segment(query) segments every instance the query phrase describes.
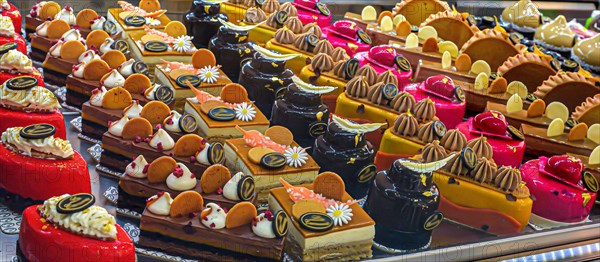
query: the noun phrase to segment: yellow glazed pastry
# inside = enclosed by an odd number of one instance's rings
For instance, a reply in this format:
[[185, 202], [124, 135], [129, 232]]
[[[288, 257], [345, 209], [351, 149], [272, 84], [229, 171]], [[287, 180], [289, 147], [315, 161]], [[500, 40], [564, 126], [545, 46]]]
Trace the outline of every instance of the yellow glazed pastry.
[[512, 27], [518, 31], [523, 32], [534, 32], [536, 28], [540, 26], [542, 22], [542, 16], [537, 7], [531, 0], [521, 0], [509, 6], [503, 10], [501, 18], [503, 22], [510, 23]]
[[572, 52], [572, 58], [579, 62], [582, 66], [595, 73], [598, 74], [600, 73], [600, 34], [598, 34], [593, 37], [581, 40], [573, 47]]
[[565, 16], [560, 15], [552, 21], [539, 27], [536, 32], [534, 36], [535, 42], [543, 46], [548, 49], [556, 50], [561, 51], [567, 51], [575, 45], [577, 38], [572, 30], [568, 27], [567, 22]]

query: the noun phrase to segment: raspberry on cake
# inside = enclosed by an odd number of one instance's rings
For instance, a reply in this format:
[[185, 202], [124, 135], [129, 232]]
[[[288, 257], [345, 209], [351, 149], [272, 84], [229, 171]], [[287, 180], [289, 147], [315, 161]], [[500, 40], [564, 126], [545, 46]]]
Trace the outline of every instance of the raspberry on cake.
[[17, 245], [17, 255], [21, 261], [80, 261], [83, 257], [87, 261], [107, 261], [132, 262], [137, 261], [133, 241], [129, 235], [103, 207], [95, 205], [95, 197], [90, 194], [65, 194], [58, 196], [52, 197], [44, 201], [42, 205], [30, 206], [24, 211], [20, 227], [19, 239]]
[[129, 34], [136, 32], [142, 32], [146, 26], [155, 29], [164, 30], [166, 25], [172, 22], [166, 14], [167, 10], [161, 9], [161, 3], [157, 0], [151, 0], [149, 1], [139, 1], [138, 7], [125, 1], [117, 1], [121, 8], [109, 8], [107, 14], [107, 21], [115, 25], [117, 31], [122, 32], [121, 36], [126, 39]]
[[41, 74], [38, 69], [34, 67], [31, 59], [24, 54], [10, 47], [11, 44], [6, 44], [1, 46], [0, 47], [0, 69], [0, 84], [4, 83], [10, 79], [18, 77], [24, 77], [35, 78], [37, 81], [37, 85], [41, 86], [45, 86], [44, 81]]
[[9, 16], [0, 15], [0, 46], [2, 46], [0, 52], [5, 52], [8, 50], [15, 49], [24, 54], [27, 54], [27, 44], [24, 39], [20, 32], [16, 30]]

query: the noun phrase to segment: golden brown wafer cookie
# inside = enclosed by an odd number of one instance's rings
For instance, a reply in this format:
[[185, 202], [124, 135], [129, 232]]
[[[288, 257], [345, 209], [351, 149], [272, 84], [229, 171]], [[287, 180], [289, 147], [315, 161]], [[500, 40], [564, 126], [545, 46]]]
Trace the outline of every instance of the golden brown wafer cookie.
[[232, 83], [225, 85], [222, 89], [220, 96], [221, 98], [224, 102], [233, 103], [240, 103], [248, 101], [248, 94], [246, 90], [243, 86], [240, 85], [235, 83]]
[[586, 123], [580, 123], [571, 128], [568, 134], [568, 141], [578, 141], [583, 140], [587, 137], [588, 127]]
[[393, 16], [392, 12], [391, 12], [387, 10], [386, 10], [384, 11], [383, 11], [379, 14], [377, 22], [378, 26], [379, 25], [381, 24], [381, 20], [386, 16], [389, 16], [393, 21]]
[[235, 228], [241, 226], [250, 224], [257, 215], [257, 211], [255, 206], [249, 202], [240, 202], [232, 207], [227, 214], [225, 224], [226, 228]]
[[492, 82], [488, 88], [488, 93], [492, 94], [499, 93], [503, 93], [507, 91], [507, 86], [508, 84], [506, 79], [502, 77], [499, 77], [492, 81]]
[[319, 201], [315, 200], [301, 200], [293, 204], [292, 209], [292, 216], [297, 220], [304, 214], [310, 212], [314, 212], [326, 214], [326, 210], [323, 205]]
[[437, 39], [433, 37], [430, 37], [426, 39], [423, 44], [422, 49], [423, 52], [438, 52], [439, 50]]
[[343, 181], [340, 176], [335, 173], [331, 172], [323, 172], [317, 176], [313, 182], [313, 191], [324, 196], [325, 197], [339, 201], [341, 201], [344, 195], [345, 191], [345, 185]]
[[164, 31], [166, 33], [170, 36], [175, 37], [184, 36], [182, 35], [187, 35], [187, 30], [184, 24], [178, 21], [171, 21], [165, 26]]
[[546, 103], [541, 99], [537, 99], [532, 102], [527, 110], [527, 117], [538, 117], [542, 116], [544, 112], [546, 107]]
[[85, 80], [90, 80], [97, 81], [103, 78], [103, 76], [104, 76], [109, 73], [111, 69], [110, 67], [105, 61], [101, 60], [94, 60], [92, 61], [91, 61], [85, 65], [83, 75]]
[[151, 87], [152, 84], [151, 81], [146, 75], [138, 73], [136, 73], [131, 75], [124, 81], [123, 87], [127, 90], [132, 94], [141, 94], [146, 90]]
[[98, 15], [97, 12], [91, 9], [84, 9], [79, 12], [78, 13], [76, 17], [76, 23], [80, 28], [84, 28], [89, 29], [91, 26], [90, 20], [91, 21], [99, 16]]
[[62, 20], [54, 20], [48, 24], [47, 32], [49, 40], [50, 39], [60, 39], [64, 33], [70, 30], [70, 26], [66, 21]]
[[65, 42], [61, 48], [60, 51], [60, 57], [66, 59], [76, 59], [87, 50], [86, 49], [85, 45], [80, 41], [76, 40], [70, 40], [66, 42]]
[[93, 45], [97, 50], [101, 46], [106, 39], [110, 37], [106, 31], [102, 30], [94, 30], [90, 32], [86, 38], [86, 42], [87, 46], [91, 48]]
[[408, 36], [411, 32], [411, 26], [409, 22], [405, 20], [401, 22], [396, 26], [395, 31], [398, 36], [404, 37]]
[[146, 138], [152, 135], [153, 129], [151, 123], [147, 120], [143, 118], [134, 118], [126, 122], [123, 128], [122, 135], [123, 140], [133, 140], [137, 137]]
[[202, 113], [207, 114], [208, 114], [209, 110], [216, 107], [226, 107], [228, 106], [224, 103], [220, 101], [214, 100], [209, 100], [211, 101], [207, 101], [201, 104], [200, 105], [200, 109]]
[[187, 216], [191, 213], [198, 212], [202, 211], [204, 204], [203, 198], [198, 192], [192, 191], [186, 191], [176, 196], [171, 205], [170, 212], [170, 217], [176, 217]]
[[170, 116], [170, 108], [164, 103], [160, 101], [151, 101], [144, 106], [140, 114], [141, 117], [146, 119], [154, 126], [162, 123], [166, 117]]
[[198, 135], [196, 134], [186, 134], [177, 141], [174, 146], [174, 156], [188, 157], [194, 155], [198, 152], [205, 148], [206, 144], [206, 140]]
[[161, 5], [159, 1], [157, 0], [141, 0], [138, 5], [140, 8], [150, 13], [153, 12], [157, 11], [161, 9]]
[[470, 57], [468, 54], [462, 53], [456, 58], [455, 63], [456, 70], [460, 72], [468, 72], [471, 68], [472, 62]]
[[191, 75], [194, 73], [188, 70], [179, 68], [180, 69], [175, 69], [170, 71], [172, 72], [169, 72], [169, 77], [174, 80], [176, 80], [179, 76], [186, 75]]
[[224, 166], [219, 164], [215, 164], [207, 168], [202, 175], [200, 182], [203, 193], [210, 194], [215, 193], [219, 188], [223, 188], [227, 182], [231, 179], [231, 174], [229, 170]]
[[207, 66], [216, 66], [216, 59], [214, 55], [211, 51], [207, 49], [201, 48], [194, 52], [192, 56], [192, 65], [196, 68], [203, 68]]
[[169, 156], [161, 156], [150, 163], [147, 170], [147, 178], [150, 183], [164, 183], [169, 175], [173, 172], [177, 164], [176, 160]]
[[49, 19], [47, 18], [53, 18], [60, 12], [62, 8], [59, 4], [53, 1], [49, 1], [41, 7], [39, 14], [39, 16], [40, 20], [45, 21]]
[[291, 131], [285, 127], [281, 126], [272, 126], [265, 131], [265, 136], [269, 137], [271, 140], [279, 144], [288, 146], [292, 144], [294, 140], [294, 139], [293, 135]]
[[111, 89], [107, 91], [103, 98], [102, 103], [102, 108], [109, 109], [123, 109], [130, 105], [132, 100], [131, 94], [125, 89], [121, 87], [117, 87]]
[[268, 153], [274, 152], [273, 150], [265, 147], [253, 147], [255, 148], [251, 148], [248, 152], [248, 157], [251, 162], [255, 164], [260, 164], [261, 158]]
[[108, 65], [112, 68], [117, 68], [122, 64], [127, 61], [127, 60], [124, 54], [117, 50], [111, 50], [107, 52], [102, 56], [102, 60], [106, 61]]
[[164, 42], [164, 40], [161, 36], [155, 35], [145, 35], [141, 37], [142, 44], [146, 44], [146, 43], [151, 41]]

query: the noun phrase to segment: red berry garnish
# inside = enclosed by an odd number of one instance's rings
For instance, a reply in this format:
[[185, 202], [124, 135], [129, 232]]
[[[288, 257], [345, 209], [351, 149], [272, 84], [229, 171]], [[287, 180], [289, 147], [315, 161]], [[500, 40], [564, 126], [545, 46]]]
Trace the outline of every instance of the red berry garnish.
[[135, 168], [136, 167], [136, 163], [134, 162], [133, 162], [129, 165], [131, 165], [131, 168]]
[[178, 167], [176, 167], [173, 172], [173, 175], [179, 178], [180, 177], [183, 175], [183, 169], [182, 169]]
[[150, 164], [146, 164], [144, 167], [142, 172], [145, 173], [149, 172], [148, 171], [148, 167], [149, 169]]

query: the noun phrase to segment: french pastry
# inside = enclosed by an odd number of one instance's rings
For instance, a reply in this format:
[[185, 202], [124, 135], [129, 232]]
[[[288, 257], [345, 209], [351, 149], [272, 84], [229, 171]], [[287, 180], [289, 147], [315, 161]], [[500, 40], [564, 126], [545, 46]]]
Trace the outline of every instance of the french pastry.
[[538, 28], [542, 25], [543, 21], [543, 17], [536, 5], [530, 0], [519, 0], [513, 4], [508, 6], [502, 11], [501, 18], [501, 22], [507, 23], [511, 30], [518, 32], [531, 39]]
[[526, 150], [528, 154], [536, 156], [550, 156], [563, 154], [567, 152], [575, 154], [587, 156], [591, 154], [594, 149], [598, 146], [600, 141], [594, 132], [588, 132], [590, 127], [584, 122], [577, 123], [567, 129], [568, 124], [560, 118], [556, 118], [546, 127], [536, 127], [523, 123], [521, 126], [527, 146]]
[[284, 179], [279, 179], [284, 187], [273, 188], [269, 194], [269, 206], [276, 212], [284, 212], [288, 214], [289, 222], [289, 232], [285, 248], [286, 252], [292, 259], [300, 261], [316, 261], [326, 257], [336, 261], [358, 260], [372, 257], [372, 245], [375, 232], [375, 222], [345, 190], [346, 186], [340, 176], [331, 172], [326, 172], [319, 174], [313, 183], [294, 186]]
[[39, 86], [44, 86], [44, 80], [41, 73], [37, 68], [33, 66], [32, 60], [26, 55], [20, 52], [15, 49], [11, 49], [11, 44], [3, 44], [0, 48], [5, 51], [0, 51], [0, 85], [11, 79], [19, 77], [26, 77], [27, 79], [34, 78]]
[[322, 95], [332, 92], [337, 87], [325, 86], [316, 86], [305, 82], [296, 76], [292, 76], [293, 83], [284, 88], [283, 95], [279, 96], [272, 107], [272, 113], [270, 122], [272, 126], [282, 126], [288, 128], [292, 133], [297, 143], [303, 147], [309, 147], [313, 145], [316, 138], [324, 134], [327, 129], [327, 122], [329, 118], [330, 112], [327, 106], [322, 101]]
[[109, 8], [107, 12], [107, 21], [115, 25], [118, 32], [122, 32], [121, 37], [126, 39], [130, 33], [137, 32], [143, 32], [146, 26], [153, 29], [162, 30], [166, 29], [166, 25], [170, 23], [171, 19], [166, 14], [167, 10], [161, 8], [161, 3], [157, 0], [150, 0], [146, 1], [139, 1], [138, 7], [125, 1], [118, 1], [117, 4], [121, 7]]
[[373, 123], [361, 124], [333, 115], [331, 120], [327, 127], [326, 131], [315, 140], [312, 155], [317, 163], [321, 168], [321, 172], [329, 171], [340, 174], [346, 186], [346, 190], [353, 198], [360, 199], [366, 196], [372, 180], [375, 176], [376, 168], [374, 164], [375, 150], [376, 149], [370, 141], [365, 138], [366, 133], [377, 131], [384, 124]]
[[451, 9], [447, 2], [438, 0], [411, 0], [407, 1], [403, 1], [396, 4], [392, 11], [392, 18], [401, 13], [411, 25], [419, 25], [432, 15], [445, 11], [451, 11]]
[[571, 117], [579, 122], [585, 123], [590, 127], [600, 121], [600, 94], [597, 94], [592, 97], [587, 98], [581, 105], [576, 107], [572, 114]]
[[[0, 180], [0, 188], [2, 197], [7, 200], [9, 205], [21, 210], [28, 205], [39, 203], [52, 196], [64, 194], [87, 193], [91, 192], [90, 178], [86, 162], [82, 156], [73, 149], [69, 141], [54, 136], [56, 128], [49, 124], [34, 124], [24, 127], [12, 127], [5, 130], [1, 135], [0, 154], [0, 165], [6, 168], [2, 174], [6, 179]], [[32, 174], [36, 174], [36, 178], [32, 179]]]
[[531, 52], [510, 57], [498, 68], [497, 73], [498, 75], [503, 77], [509, 84], [514, 81], [519, 81], [527, 87], [527, 94], [534, 93], [536, 90], [545, 80], [554, 75], [559, 71], [561, 71], [560, 68], [556, 68], [551, 64], [554, 62], [552, 57], [536, 50], [536, 52], [531, 53]]
[[564, 121], [567, 121], [570, 115], [566, 106], [560, 102], [554, 102], [547, 105], [543, 100], [539, 99], [534, 100], [528, 108], [524, 110], [524, 103], [522, 98], [520, 98], [518, 94], [514, 94], [509, 99], [505, 105], [488, 101], [486, 111], [497, 111], [504, 115], [508, 123], [518, 129], [524, 123], [533, 126], [547, 128], [554, 118], [560, 118]]
[[298, 56], [293, 54], [289, 55], [281, 55], [256, 45], [252, 45], [255, 51], [253, 57], [242, 62], [242, 66], [240, 71], [239, 84], [248, 88], [248, 98], [253, 101], [259, 110], [264, 114], [267, 119], [271, 119], [271, 113], [273, 106], [275, 100], [283, 96], [286, 87], [292, 83], [292, 78], [294, 74], [290, 69], [286, 67], [287, 61]]
[[[52, 20], [61, 10], [61, 6], [57, 3], [53, 1], [41, 1], [32, 6], [29, 12], [25, 18], [25, 27], [26, 39], [30, 41], [30, 35], [36, 32], [36, 28], [43, 23], [48, 20]], [[20, 19], [18, 25], [22, 25], [21, 20]], [[47, 3], [49, 6], [44, 7]]]
[[67, 77], [71, 72], [74, 65], [78, 64], [80, 56], [85, 53], [88, 49], [87, 45], [83, 43], [85, 42], [78, 29], [71, 29], [64, 33], [58, 41], [51, 46], [48, 53], [43, 61], [43, 71], [45, 82], [58, 86], [65, 86]]
[[[252, 203], [246, 201], [237, 203], [230, 209], [226, 209], [202, 197], [197, 191], [184, 191], [173, 199], [167, 192], [161, 193], [150, 198], [142, 215], [140, 227], [141, 231], [139, 245], [162, 250], [168, 253], [190, 257], [201, 260], [238, 260], [249, 259], [248, 255], [255, 259], [263, 259], [280, 260], [283, 255], [283, 249], [289, 224], [287, 215], [283, 212], [272, 213], [268, 210], [260, 214]], [[251, 178], [246, 176], [246, 180]]]
[[[221, 12], [221, 3], [224, 1], [206, 0], [201, 0], [197, 1], [194, 1], [188, 12], [183, 15], [183, 23], [186, 27], [190, 35], [193, 36], [192, 43], [198, 48], [208, 48], [209, 40], [215, 35], [216, 35], [221, 24], [218, 20], [228, 21], [228, 17]], [[238, 20], [230, 20], [234, 22]]]
[[285, 4], [281, 4], [275, 0], [271, 0], [266, 3], [263, 3], [262, 7], [257, 6], [255, 7], [251, 7], [246, 10], [241, 24], [247, 25], [260, 24], [259, 26], [252, 29], [249, 33], [249, 40], [263, 47], [269, 40], [273, 38], [276, 31], [285, 26], [289, 28], [302, 28], [303, 24], [298, 17], [298, 12], [295, 6], [291, 4], [291, 2]]
[[13, 25], [14, 31], [21, 35], [22, 29], [22, 16], [19, 10], [15, 5], [11, 3], [6, 0], [1, 0], [0, 3], [0, 8], [1, 12], [0, 15], [5, 16], [3, 17], [8, 17], [11, 22]]
[[72, 30], [71, 26], [76, 24], [76, 18], [71, 7], [67, 6], [61, 9], [61, 6], [51, 1], [43, 5], [39, 14], [40, 15], [33, 20], [41, 20], [42, 23], [40, 23], [34, 28], [33, 32], [28, 35], [31, 43], [31, 51], [30, 55], [33, 60], [43, 62], [47, 54], [52, 46], [61, 39], [63, 35], [70, 30]]
[[433, 172], [446, 164], [449, 159], [441, 159], [435, 162], [425, 164], [409, 159], [398, 159], [388, 168], [377, 173], [373, 182], [370, 187], [369, 193], [364, 208], [376, 223], [376, 232], [374, 241], [378, 244], [377, 248], [383, 246], [394, 251], [407, 250], [415, 250], [428, 247], [431, 241], [432, 231], [441, 224], [444, 216], [438, 209], [440, 202], [440, 192], [433, 180]]
[[35, 124], [47, 123], [53, 125], [56, 129], [55, 136], [66, 140], [66, 131], [64, 117], [60, 110], [60, 106], [57, 99], [53, 93], [39, 84], [36, 79], [28, 76], [23, 76], [10, 79], [0, 86], [0, 113], [3, 117], [3, 121], [0, 121], [0, 132], [5, 132], [8, 128], [16, 126], [27, 126]]
[[572, 53], [571, 57], [578, 62], [585, 68], [590, 71], [597, 76], [600, 75], [600, 34], [596, 34], [595, 36], [585, 39], [580, 40], [573, 46]]
[[[15, 25], [14, 27], [13, 22], [9, 16], [0, 15], [0, 53], [15, 49], [20, 52], [26, 55], [27, 53], [27, 44], [24, 39], [20, 32], [21, 31], [16, 31]], [[0, 1], [0, 8], [4, 8], [1, 6], [8, 4], [7, 2], [1, 3]]]
[[236, 82], [238, 81], [241, 67], [241, 62], [253, 56], [253, 49], [248, 39], [249, 31], [260, 25], [260, 23], [255, 25], [247, 26], [238, 26], [230, 22], [220, 20], [221, 24], [222, 24], [217, 33], [209, 42], [209, 49], [215, 56], [216, 62], [222, 66], [221, 68], [229, 78]]
[[215, 96], [219, 96], [223, 87], [233, 81], [221, 69], [221, 65], [217, 64], [213, 53], [207, 49], [199, 49], [193, 53], [191, 63], [171, 62], [165, 60], [161, 60], [162, 64], [158, 64], [155, 68], [156, 83], [174, 90], [173, 98], [174, 100], [174, 109], [182, 112], [185, 105], [185, 99], [194, 97], [195, 93], [187, 86], [186, 81], [189, 81], [196, 89], [201, 90]]
[[198, 133], [202, 136], [206, 138], [208, 142], [219, 142], [224, 143], [227, 139], [239, 138], [244, 135], [238, 131], [238, 126], [242, 127], [247, 130], [254, 130], [260, 133], [264, 133], [269, 126], [269, 121], [265, 116], [248, 98], [248, 93], [244, 87], [238, 84], [232, 83], [226, 85], [221, 91], [220, 96], [214, 96], [197, 89], [190, 85], [190, 88], [196, 93], [196, 97], [186, 99], [186, 103], [184, 108], [184, 112], [193, 116], [198, 124]]
[[347, 20], [340, 20], [333, 23], [331, 26], [323, 28], [323, 37], [329, 40], [334, 48], [340, 47], [344, 49], [349, 56], [353, 57], [356, 53], [369, 51], [373, 42], [370, 36], [366, 32], [359, 28], [355, 22]]
[[[584, 167], [582, 161], [576, 157], [565, 155], [557, 155], [549, 157], [541, 157], [524, 163], [521, 169], [522, 177], [523, 181], [527, 183], [531, 193], [535, 198], [530, 223], [544, 227], [549, 227], [569, 225], [585, 222], [588, 218], [597, 196], [598, 186], [598, 182], [592, 174], [584, 171]], [[565, 212], [554, 212], [559, 208]]]
[[410, 63], [406, 57], [396, 53], [396, 50], [391, 46], [387, 45], [373, 46], [368, 52], [362, 52], [358, 53], [353, 57], [359, 60], [361, 66], [368, 64], [370, 64], [379, 76], [387, 73], [385, 72], [392, 73], [397, 77], [397, 86], [402, 90], [411, 80], [413, 73]]
[[[461, 86], [456, 86], [450, 77], [443, 75], [438, 75], [436, 76], [432, 76], [420, 83], [407, 85], [404, 91], [409, 93], [414, 96], [415, 101], [421, 101], [428, 98], [433, 101], [436, 111], [435, 116], [451, 129], [457, 126], [462, 120], [466, 110], [466, 105], [464, 91]], [[419, 113], [415, 107], [414, 113]]]
[[563, 15], [559, 15], [553, 20], [548, 23], [542, 25], [535, 31], [534, 39], [537, 44], [542, 46], [546, 49], [556, 51], [563, 54], [570, 55], [572, 47], [578, 42], [578, 38], [572, 30], [568, 27], [566, 19]]
[[28, 207], [23, 213], [20, 228], [19, 238], [17, 244], [17, 257], [22, 261], [40, 261], [45, 260], [68, 261], [78, 261], [84, 257], [89, 261], [112, 261], [133, 262], [137, 260], [133, 241], [127, 232], [117, 223], [115, 219], [105, 208], [95, 205], [95, 197], [90, 194], [66, 194], [48, 198], [42, 204]]
[[[588, 97], [593, 97], [600, 93], [600, 78], [595, 78], [588, 75], [584, 72], [580, 71], [581, 72], [561, 72], [555, 75], [549, 77], [539, 85], [533, 94], [538, 98], [542, 99], [547, 104], [558, 101], [564, 103], [570, 112], [575, 112], [576, 108], [586, 101]], [[577, 92], [573, 92], [572, 90], [577, 90]]]
[[225, 164], [233, 173], [242, 172], [247, 175], [252, 175], [254, 179], [259, 203], [266, 203], [270, 189], [280, 187], [279, 178], [284, 178], [290, 183], [296, 185], [312, 182], [318, 174], [319, 166], [311, 156], [306, 152], [306, 148], [300, 147], [298, 143], [294, 141], [293, 135], [287, 128], [280, 126], [273, 126], [263, 134], [255, 130], [249, 130], [247, 131], [240, 127], [236, 127], [239, 131], [243, 133], [243, 138], [228, 139], [225, 143], [224, 156], [226, 160]]
[[332, 14], [328, 7], [319, 0], [295, 0], [291, 3], [296, 7], [298, 13], [298, 17], [302, 22], [303, 24], [318, 23], [316, 24], [322, 28], [328, 26], [331, 22]]

